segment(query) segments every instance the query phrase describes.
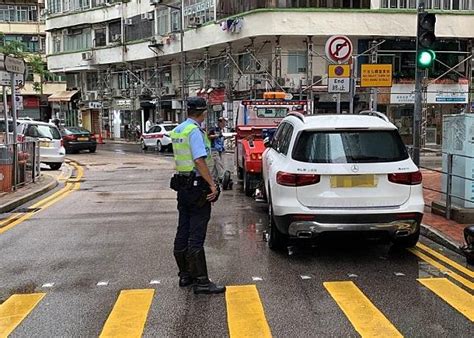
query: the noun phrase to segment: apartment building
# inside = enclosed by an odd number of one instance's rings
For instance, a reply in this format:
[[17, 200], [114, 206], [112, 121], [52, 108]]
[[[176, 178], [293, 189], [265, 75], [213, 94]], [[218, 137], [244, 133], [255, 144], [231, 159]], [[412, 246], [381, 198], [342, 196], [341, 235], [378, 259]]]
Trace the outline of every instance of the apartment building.
[[[240, 100], [261, 97], [266, 90], [283, 90], [297, 98], [309, 101], [313, 113], [330, 113], [336, 110], [334, 95], [327, 92], [328, 61], [323, 47], [331, 35], [345, 35], [351, 39], [358, 65], [375, 61], [393, 64], [393, 88], [378, 90], [377, 101], [379, 110], [386, 112], [407, 136], [411, 134], [413, 97], [417, 0], [207, 0], [160, 1], [156, 0], [115, 1], [111, 0], [46, 0], [46, 14], [48, 67], [52, 72], [65, 73], [69, 92], [81, 96], [76, 108], [67, 112], [95, 132], [103, 131], [107, 136], [121, 138], [128, 127], [141, 124], [150, 116], [157, 120], [182, 120], [181, 98], [182, 86], [186, 95], [204, 95], [210, 102], [211, 119], [223, 114], [232, 118], [237, 112]], [[440, 143], [441, 115], [467, 110], [473, 65], [467, 59], [472, 56], [472, 41], [474, 37], [474, 0], [425, 0], [425, 8], [437, 14], [436, 37], [437, 62], [429, 71], [431, 85], [424, 117], [429, 135], [428, 142]], [[367, 108], [370, 100], [370, 88], [356, 88], [355, 111]], [[343, 93], [341, 105], [343, 111], [349, 110], [349, 96]], [[181, 37], [185, 54], [185, 76], [182, 80]], [[378, 46], [376, 55], [363, 54], [373, 46]], [[457, 65], [452, 71], [445, 71]]]
[[[2, 0], [0, 3], [0, 47], [4, 47], [14, 43], [22, 51], [32, 55], [42, 55], [46, 66], [46, 60], [45, 56], [46, 46], [46, 41], [45, 24], [41, 16], [44, 5], [43, 0]], [[47, 98], [51, 95], [65, 90], [65, 86], [64, 77], [60, 74], [48, 74], [40, 79], [39, 75], [34, 73], [30, 66], [25, 81], [24, 86], [20, 91], [20, 98], [18, 102], [18, 113], [20, 117], [30, 117], [35, 119], [48, 120], [51, 118], [51, 110]]]

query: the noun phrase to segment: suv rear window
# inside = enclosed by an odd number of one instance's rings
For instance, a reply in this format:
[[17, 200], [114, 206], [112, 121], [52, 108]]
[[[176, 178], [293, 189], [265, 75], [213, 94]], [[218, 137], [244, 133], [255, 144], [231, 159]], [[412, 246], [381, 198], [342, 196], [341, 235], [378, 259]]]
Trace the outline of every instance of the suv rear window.
[[28, 136], [37, 138], [38, 137], [42, 137], [51, 139], [61, 139], [61, 136], [58, 129], [55, 127], [46, 125], [42, 125], [30, 124], [27, 130], [25, 135]]
[[363, 163], [392, 162], [404, 160], [409, 157], [405, 146], [399, 135], [397, 130], [385, 130], [371, 131], [367, 130], [361, 131], [348, 130], [331, 132], [323, 131], [303, 131], [300, 135], [295, 146], [293, 153], [293, 159], [298, 161], [312, 163]]

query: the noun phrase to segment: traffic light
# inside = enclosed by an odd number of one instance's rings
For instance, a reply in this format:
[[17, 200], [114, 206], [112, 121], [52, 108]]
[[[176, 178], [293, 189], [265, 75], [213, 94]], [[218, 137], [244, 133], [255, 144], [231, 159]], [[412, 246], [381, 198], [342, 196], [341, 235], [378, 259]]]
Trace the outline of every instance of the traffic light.
[[417, 41], [418, 50], [417, 59], [417, 64], [418, 68], [422, 69], [426, 69], [431, 67], [436, 57], [435, 52], [431, 49], [436, 40], [435, 31], [436, 17], [433, 13], [422, 12], [418, 14]]

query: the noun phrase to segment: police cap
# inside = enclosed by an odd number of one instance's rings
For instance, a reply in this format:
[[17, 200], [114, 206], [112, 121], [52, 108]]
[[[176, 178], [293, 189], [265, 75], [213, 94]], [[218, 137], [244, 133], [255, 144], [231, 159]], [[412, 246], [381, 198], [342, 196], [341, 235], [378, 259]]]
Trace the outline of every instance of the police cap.
[[193, 97], [189, 97], [187, 100], [187, 106], [188, 110], [199, 111], [203, 111], [207, 109], [207, 103], [205, 99], [201, 97], [195, 96]]

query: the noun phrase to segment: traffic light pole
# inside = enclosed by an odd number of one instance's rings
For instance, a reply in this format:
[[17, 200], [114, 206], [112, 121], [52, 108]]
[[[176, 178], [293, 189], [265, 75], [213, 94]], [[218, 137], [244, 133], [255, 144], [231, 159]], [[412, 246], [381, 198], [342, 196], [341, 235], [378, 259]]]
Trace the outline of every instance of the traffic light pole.
[[[415, 100], [414, 104], [413, 125], [413, 149], [412, 158], [415, 164], [419, 167], [420, 161], [420, 156], [422, 120], [422, 90], [423, 74], [423, 70], [419, 67], [417, 59], [419, 54], [419, 42], [417, 38], [416, 45], [415, 64], [416, 69], [415, 76]], [[420, 2], [417, 13], [417, 21], [419, 16], [424, 10], [424, 2]], [[419, 36], [419, 28], [417, 24], [417, 37]]]

